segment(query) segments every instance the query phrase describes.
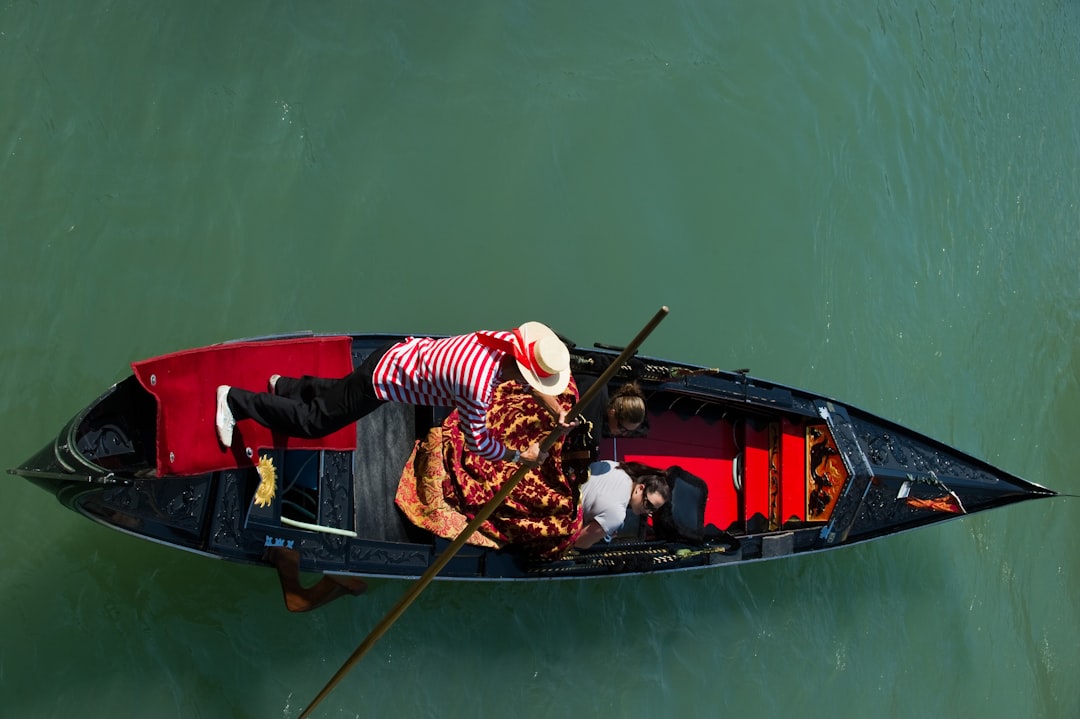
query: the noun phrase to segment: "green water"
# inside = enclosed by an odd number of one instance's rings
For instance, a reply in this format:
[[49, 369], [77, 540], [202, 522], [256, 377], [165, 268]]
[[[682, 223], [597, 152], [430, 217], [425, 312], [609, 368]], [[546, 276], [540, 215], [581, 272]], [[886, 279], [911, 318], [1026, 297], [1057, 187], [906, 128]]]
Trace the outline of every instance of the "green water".
[[[239, 337], [296, 330], [454, 333], [543, 320], [579, 342], [625, 343], [663, 303], [672, 313], [645, 345], [645, 353], [736, 369], [833, 395], [911, 426], [1059, 491], [1080, 493], [1080, 203], [1080, 6], [1074, 0], [858, 2], [192, 2], [168, 5], [140, 0], [49, 3], [9, 0], [0, 9], [0, 397], [3, 468], [25, 459], [138, 358]], [[324, 703], [318, 717], [643, 717], [1080, 717], [1080, 501], [1058, 499], [1013, 507], [822, 556], [679, 576], [523, 586], [433, 585]], [[21, 479], [3, 476], [0, 552], [0, 715], [14, 717], [296, 717], [408, 585], [375, 581], [368, 595], [304, 616], [285, 612], [273, 572], [221, 563], [141, 542], [87, 522]]]

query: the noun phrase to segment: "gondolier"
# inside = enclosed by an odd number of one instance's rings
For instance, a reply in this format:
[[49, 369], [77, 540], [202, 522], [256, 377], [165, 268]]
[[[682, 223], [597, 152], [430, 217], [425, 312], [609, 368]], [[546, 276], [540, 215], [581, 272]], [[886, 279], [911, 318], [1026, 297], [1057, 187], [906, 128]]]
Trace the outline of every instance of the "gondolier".
[[535, 398], [546, 406], [561, 427], [567, 428], [566, 411], [555, 398], [567, 387], [570, 377], [568, 348], [551, 329], [539, 322], [528, 322], [512, 331], [484, 331], [444, 338], [414, 337], [374, 350], [356, 370], [341, 379], [306, 376], [299, 378], [271, 376], [269, 392], [258, 393], [225, 385], [217, 387], [216, 428], [220, 442], [229, 448], [236, 422], [249, 418], [275, 431], [291, 436], [310, 438], [326, 436], [365, 415], [384, 402], [452, 407], [458, 410], [468, 450], [488, 460], [543, 462], [538, 442], [521, 451], [510, 449], [489, 433], [484, 419], [496, 386], [509, 379], [531, 387]]

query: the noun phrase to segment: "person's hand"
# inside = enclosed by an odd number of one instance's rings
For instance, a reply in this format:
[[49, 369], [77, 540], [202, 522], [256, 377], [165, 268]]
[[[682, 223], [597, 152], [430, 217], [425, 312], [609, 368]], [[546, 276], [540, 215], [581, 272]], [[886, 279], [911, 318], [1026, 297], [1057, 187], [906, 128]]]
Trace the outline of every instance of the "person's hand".
[[578, 420], [568, 421], [567, 418], [569, 410], [563, 406], [559, 398], [541, 394], [533, 389], [533, 397], [546, 407], [550, 415], [556, 424], [556, 428], [562, 431], [564, 434], [578, 425]]
[[560, 409], [557, 419], [557, 424], [559, 428], [565, 431], [575, 428], [580, 424], [580, 418], [575, 416], [573, 420], [568, 420], [568, 409]]
[[538, 442], [533, 442], [528, 448], [520, 453], [520, 462], [535, 465], [542, 464], [549, 456], [547, 452], [541, 452], [540, 447]]

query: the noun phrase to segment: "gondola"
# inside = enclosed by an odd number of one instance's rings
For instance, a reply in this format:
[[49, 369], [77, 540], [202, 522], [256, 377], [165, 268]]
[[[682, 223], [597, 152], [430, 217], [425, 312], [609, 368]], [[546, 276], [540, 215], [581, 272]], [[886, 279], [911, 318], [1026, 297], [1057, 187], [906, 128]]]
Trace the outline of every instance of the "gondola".
[[[406, 335], [301, 333], [237, 340], [133, 363], [133, 372], [77, 413], [41, 451], [10, 471], [47, 490], [72, 511], [124, 533], [208, 557], [252, 564], [268, 564], [268, 548], [285, 547], [298, 552], [301, 570], [344, 576], [414, 578], [420, 576], [451, 542], [410, 523], [394, 503], [404, 464], [418, 441], [444, 418], [442, 409], [389, 403], [322, 443], [257, 434], [238, 425], [239, 439], [227, 453], [214, 440], [213, 388], [224, 381], [260, 390], [272, 370], [333, 376], [347, 372], [376, 348]], [[1056, 493], [914, 431], [836, 400], [754, 377], [747, 371], [726, 371], [638, 355], [617, 370], [610, 388], [634, 378], [646, 393], [649, 418], [637, 436], [595, 436], [599, 458], [641, 462], [667, 469], [673, 499], [651, 518], [629, 514], [618, 534], [590, 548], [542, 558], [511, 545], [495, 548], [466, 546], [441, 569], [440, 580], [535, 581], [709, 569], [829, 550]], [[587, 383], [618, 355], [618, 348], [569, 344], [574, 378]], [[276, 491], [266, 502], [257, 500], [265, 463], [273, 466]]]

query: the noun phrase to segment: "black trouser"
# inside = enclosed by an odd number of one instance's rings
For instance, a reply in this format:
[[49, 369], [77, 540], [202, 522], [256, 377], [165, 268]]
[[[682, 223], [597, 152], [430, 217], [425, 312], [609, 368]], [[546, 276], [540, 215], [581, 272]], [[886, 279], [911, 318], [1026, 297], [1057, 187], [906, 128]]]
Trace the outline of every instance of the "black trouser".
[[318, 438], [332, 433], [372, 411], [384, 402], [375, 396], [372, 379], [376, 365], [393, 343], [389, 343], [373, 351], [356, 370], [343, 378], [332, 379], [309, 376], [298, 378], [280, 377], [276, 383], [274, 393], [257, 393], [237, 388], [231, 388], [228, 395], [228, 404], [236, 420], [250, 418], [276, 432], [295, 437]]

